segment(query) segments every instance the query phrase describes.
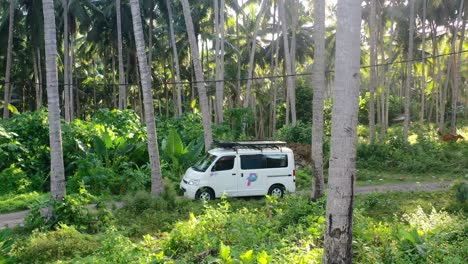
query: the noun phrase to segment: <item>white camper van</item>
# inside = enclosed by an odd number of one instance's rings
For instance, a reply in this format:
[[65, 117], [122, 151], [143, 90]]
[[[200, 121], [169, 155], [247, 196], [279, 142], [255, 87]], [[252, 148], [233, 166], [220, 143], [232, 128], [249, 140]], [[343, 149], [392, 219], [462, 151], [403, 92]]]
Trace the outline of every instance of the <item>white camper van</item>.
[[295, 166], [293, 153], [291, 149], [285, 147], [286, 142], [276, 141], [249, 141], [245, 142], [230, 142], [218, 143], [219, 148], [210, 150], [205, 157], [196, 164], [187, 170], [180, 184], [181, 191], [188, 197], [192, 199], [204, 199], [209, 200], [221, 197], [223, 193], [230, 197], [248, 196], [273, 195], [283, 196], [285, 192], [295, 192]]

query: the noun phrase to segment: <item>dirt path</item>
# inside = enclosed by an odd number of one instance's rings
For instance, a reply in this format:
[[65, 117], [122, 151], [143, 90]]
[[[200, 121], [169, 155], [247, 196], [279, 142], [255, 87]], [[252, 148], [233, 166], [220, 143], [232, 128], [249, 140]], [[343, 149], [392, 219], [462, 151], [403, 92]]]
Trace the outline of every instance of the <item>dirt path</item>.
[[[394, 184], [383, 185], [369, 186], [359, 186], [356, 190], [356, 194], [364, 194], [376, 192], [392, 192], [397, 191], [401, 192], [418, 191], [435, 191], [448, 189], [452, 181], [445, 181], [441, 182], [426, 182], [416, 183]], [[0, 214], [0, 229], [17, 226], [23, 224], [23, 221], [29, 210], [5, 214]], [[116, 203], [117, 207], [121, 207], [124, 205], [121, 203]], [[89, 206], [92, 207], [93, 205]]]

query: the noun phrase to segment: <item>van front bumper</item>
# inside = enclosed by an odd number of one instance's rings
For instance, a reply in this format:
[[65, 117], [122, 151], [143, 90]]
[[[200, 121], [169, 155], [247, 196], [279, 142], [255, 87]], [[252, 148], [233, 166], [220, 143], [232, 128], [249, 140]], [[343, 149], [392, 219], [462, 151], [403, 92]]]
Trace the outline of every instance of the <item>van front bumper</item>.
[[188, 185], [183, 179], [180, 184], [180, 191], [183, 195], [184, 196], [190, 199], [195, 199], [195, 196], [198, 189], [198, 186], [190, 185]]

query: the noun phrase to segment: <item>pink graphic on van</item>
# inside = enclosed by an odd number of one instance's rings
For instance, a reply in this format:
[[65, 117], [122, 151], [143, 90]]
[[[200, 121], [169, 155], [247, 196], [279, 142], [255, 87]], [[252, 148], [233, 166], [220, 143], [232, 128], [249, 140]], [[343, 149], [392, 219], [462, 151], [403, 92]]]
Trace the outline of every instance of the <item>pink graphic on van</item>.
[[251, 186], [251, 183], [256, 181], [257, 179], [258, 178], [256, 173], [250, 173], [249, 177], [247, 178], [248, 182], [247, 181], [247, 186]]

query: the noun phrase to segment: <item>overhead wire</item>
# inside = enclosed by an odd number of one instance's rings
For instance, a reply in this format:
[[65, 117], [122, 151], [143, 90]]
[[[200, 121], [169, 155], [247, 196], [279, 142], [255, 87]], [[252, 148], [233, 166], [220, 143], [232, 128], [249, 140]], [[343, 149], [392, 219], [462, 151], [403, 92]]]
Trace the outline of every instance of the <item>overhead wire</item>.
[[[205, 83], [230, 82], [254, 80], [275, 79], [282, 78], [300, 76], [304, 76], [313, 75], [313, 72], [304, 72], [300, 73], [275, 75], [260, 76], [248, 78], [239, 78], [241, 79], [234, 78], [230, 79], [208, 80], [202, 81]], [[395, 64], [399, 64], [411, 62], [419, 61], [425, 58], [416, 58], [411, 60], [403, 60], [377, 64], [360, 66], [360, 69], [364, 69], [368, 68], [375, 67], [389, 66]], [[153, 81], [153, 83], [164, 85], [185, 84], [194, 84], [202, 82], [200, 81], [181, 81], [175, 82]], [[468, 52], [468, 50], [464, 50], [455, 52], [436, 55], [430, 56], [424, 59], [433, 59], [441, 57], [456, 55]], [[45, 83], [39, 83], [31, 81], [21, 82], [13, 82], [15, 81], [5, 82], [4, 80], [0, 80], [0, 84], [6, 84], [8, 83], [12, 84], [35, 85], [42, 85]], [[140, 85], [137, 83], [126, 83], [122, 84], [118, 83], [105, 83], [101, 82], [99, 83], [89, 83], [92, 85], [106, 86], [107, 85], [112, 86], [123, 85], [127, 86], [132, 85]], [[74, 85], [76, 84], [70, 83], [59, 83], [59, 85]], [[325, 72], [328, 73], [334, 72], [333, 70], [329, 70]]]

